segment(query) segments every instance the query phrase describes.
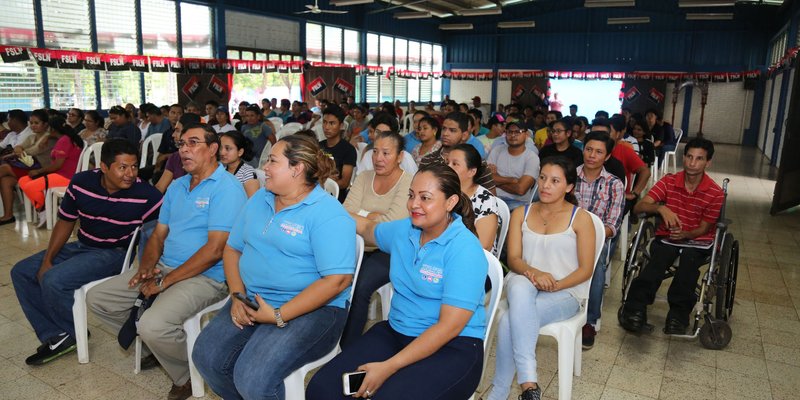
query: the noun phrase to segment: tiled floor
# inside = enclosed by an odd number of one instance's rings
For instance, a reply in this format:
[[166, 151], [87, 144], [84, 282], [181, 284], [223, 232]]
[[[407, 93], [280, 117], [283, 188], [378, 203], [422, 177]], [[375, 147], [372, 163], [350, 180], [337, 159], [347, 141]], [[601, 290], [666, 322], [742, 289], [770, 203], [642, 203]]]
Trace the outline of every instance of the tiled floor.
[[[621, 272], [618, 260], [614, 263], [612, 285], [606, 293], [603, 324], [594, 348], [583, 353], [583, 374], [573, 382], [573, 397], [577, 399], [797, 399], [800, 395], [800, 265], [800, 211], [773, 216], [768, 214], [774, 186], [774, 172], [754, 150], [735, 146], [718, 146], [711, 174], [718, 182], [724, 177], [731, 178], [728, 215], [734, 222], [731, 228], [742, 247], [735, 309], [731, 322], [733, 338], [729, 346], [721, 351], [706, 350], [698, 342], [669, 338], [660, 333], [667, 304], [657, 303], [648, 313], [657, 330], [653, 334], [638, 336], [625, 333], [616, 323], [616, 311], [619, 305]], [[16, 261], [46, 247], [49, 234], [46, 230], [35, 230], [29, 223], [0, 227], [0, 399], [163, 399], [171, 384], [162, 370], [147, 371], [134, 376], [132, 355], [120, 349], [114, 337], [103, 330], [91, 316], [90, 364], [79, 365], [75, 353], [39, 368], [28, 367], [23, 361], [38, 344], [17, 303], [10, 281], [9, 270]], [[543, 338], [537, 352], [545, 398], [556, 399], [558, 394], [557, 355], [554, 341]], [[494, 369], [492, 356], [480, 390], [485, 389]]]

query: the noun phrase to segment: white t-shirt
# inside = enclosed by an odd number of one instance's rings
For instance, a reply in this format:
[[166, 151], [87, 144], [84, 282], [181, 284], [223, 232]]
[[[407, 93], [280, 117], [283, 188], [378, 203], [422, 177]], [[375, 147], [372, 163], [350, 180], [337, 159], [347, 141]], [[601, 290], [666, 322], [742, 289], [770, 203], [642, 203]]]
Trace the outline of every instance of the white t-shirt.
[[215, 130], [217, 134], [221, 134], [225, 132], [231, 131], [235, 131], [236, 129], [234, 126], [229, 123], [221, 127], [219, 124], [213, 125], [213, 129]]
[[[538, 155], [526, 148], [519, 156], [512, 156], [508, 151], [508, 146], [502, 146], [494, 149], [490, 154], [487, 161], [488, 164], [494, 164], [497, 168], [497, 173], [502, 176], [506, 177], [519, 178], [525, 175], [531, 176], [535, 180], [539, 177], [540, 163]], [[521, 201], [525, 201], [529, 199], [528, 193], [521, 195], [509, 193], [497, 186], [497, 196], [503, 199], [509, 199]]]
[[25, 128], [25, 129], [18, 133], [13, 131], [9, 132], [5, 138], [0, 143], [0, 148], [5, 148], [10, 145], [12, 147], [16, 147], [20, 143], [21, 143], [28, 137], [33, 134], [29, 126]]

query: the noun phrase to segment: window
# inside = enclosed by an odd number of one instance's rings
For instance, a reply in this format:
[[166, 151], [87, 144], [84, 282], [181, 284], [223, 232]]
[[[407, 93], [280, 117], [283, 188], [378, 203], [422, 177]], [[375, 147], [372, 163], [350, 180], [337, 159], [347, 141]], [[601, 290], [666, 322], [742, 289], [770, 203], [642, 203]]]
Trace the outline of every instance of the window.
[[[0, 110], [4, 111], [17, 108], [24, 110], [30, 110], [43, 107], [43, 100], [41, 69], [32, 61], [12, 63], [0, 63]], [[36, 46], [35, 23], [32, 0], [11, 0], [4, 2], [4, 11], [0, 15], [0, 32], [0, 44], [7, 45]]]
[[[433, 70], [433, 53], [432, 55], [433, 48], [431, 44], [421, 43], [420, 69], [421, 71], [430, 72]], [[425, 102], [431, 101], [432, 97], [432, 86], [437, 80], [431, 78], [420, 81], [420, 101]]]
[[310, 61], [322, 62], [322, 26], [317, 24], [306, 23], [306, 58]]
[[[438, 45], [433, 45], [433, 71], [443, 71], [443, 52], [442, 47]], [[442, 97], [442, 79], [436, 79], [432, 81], [432, 88], [431, 101], [437, 102], [441, 101]]]
[[[408, 43], [408, 69], [411, 71], [420, 71], [420, 42], [410, 41]], [[415, 79], [408, 79], [408, 96], [407, 101], [420, 101], [420, 86], [421, 80]]]
[[[178, 56], [177, 38], [176, 2], [164, 0], [141, 0], [142, 38], [144, 55], [165, 56]], [[177, 77], [175, 73], [145, 73], [144, 77], [145, 81], [145, 101], [160, 105], [176, 103], [178, 99]]]
[[[408, 41], [403, 39], [396, 38], [394, 41], [395, 45], [394, 51], [395, 67], [396, 70], [403, 70], [407, 69], [408, 47]], [[394, 82], [394, 86], [393, 99], [403, 102], [407, 102], [407, 90], [408, 80], [404, 78], [399, 78], [395, 76], [391, 78]]]
[[325, 26], [324, 51], [325, 56], [324, 61], [328, 63], [342, 64], [342, 51], [343, 47], [342, 42], [342, 29], [334, 27]]
[[[135, 0], [95, 0], [95, 8], [98, 44], [98, 51], [105, 53], [137, 54], [137, 40], [135, 16], [131, 11], [135, 8]], [[117, 72], [99, 71], [101, 96], [101, 107], [109, 108], [115, 105], [123, 105], [127, 103], [138, 104], [141, 100], [140, 79], [141, 81], [141, 72]]]
[[360, 55], [360, 36], [359, 32], [352, 30], [344, 30], [344, 63], [349, 64], [356, 65], [361, 64]]
[[379, 57], [380, 59], [380, 64], [384, 69], [384, 75], [379, 77], [380, 83], [380, 91], [379, 102], [393, 101], [393, 81], [386, 78], [385, 74], [394, 63], [393, 59], [394, 39], [389, 36], [380, 35], [380, 48], [379, 46], [380, 53]]
[[213, 46], [212, 42], [213, 32], [212, 12], [210, 8], [205, 6], [186, 3], [180, 3], [181, 13], [182, 57], [214, 58]]
[[[45, 44], [47, 48], [91, 51], [91, 42], [88, 4], [87, 0], [42, 0], [41, 5]], [[60, 69], [50, 68], [48, 72], [48, 78], [50, 93], [50, 107], [57, 109], [65, 109], [71, 107], [78, 107], [84, 109], [91, 109], [96, 108], [96, 89], [93, 71]]]
[[[379, 39], [378, 35], [369, 33], [367, 36], [367, 66], [379, 66]], [[379, 81], [380, 77], [376, 76], [366, 76], [366, 84], [367, 88], [366, 99], [367, 102], [373, 103], [378, 101], [379, 85]]]
[[[426, 72], [441, 71], [442, 67], [442, 46], [387, 36], [367, 33], [367, 65], [374, 66], [381, 65], [386, 73], [389, 67], [393, 66], [398, 70], [422, 71]], [[441, 98], [441, 80], [427, 79], [410, 79], [394, 77], [390, 80], [380, 76], [366, 76], [367, 82], [366, 102], [379, 102], [399, 100], [402, 102], [413, 101], [427, 102], [432, 100], [437, 101]]]

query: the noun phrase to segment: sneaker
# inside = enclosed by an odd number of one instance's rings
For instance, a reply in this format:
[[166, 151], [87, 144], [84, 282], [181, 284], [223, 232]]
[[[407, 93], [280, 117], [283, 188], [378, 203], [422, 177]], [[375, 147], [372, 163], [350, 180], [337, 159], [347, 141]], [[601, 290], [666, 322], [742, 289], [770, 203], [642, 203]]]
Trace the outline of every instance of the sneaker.
[[52, 338], [38, 347], [36, 353], [26, 359], [26, 364], [31, 365], [43, 365], [77, 349], [75, 338], [74, 338], [63, 332], [62, 334]]
[[583, 326], [582, 331], [582, 346], [583, 350], [587, 350], [592, 348], [595, 342], [596, 332], [595, 328], [589, 323], [588, 323]]
[[541, 400], [541, 391], [539, 387], [538, 386], [535, 388], [530, 388], [526, 389], [523, 393], [519, 395], [518, 400]]
[[180, 386], [173, 384], [171, 389], [168, 395], [168, 400], [186, 400], [192, 396], [192, 391], [191, 380], [188, 380], [186, 383]]

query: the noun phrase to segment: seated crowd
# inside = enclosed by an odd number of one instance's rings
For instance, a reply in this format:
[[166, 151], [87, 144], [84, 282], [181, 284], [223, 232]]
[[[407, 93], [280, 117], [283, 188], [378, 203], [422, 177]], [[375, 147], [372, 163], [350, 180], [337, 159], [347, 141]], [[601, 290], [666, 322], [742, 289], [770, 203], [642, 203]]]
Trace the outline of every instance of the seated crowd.
[[[472, 107], [447, 100], [438, 108], [385, 102], [373, 110], [349, 97], [338, 104], [318, 99], [311, 109], [306, 103], [264, 98], [260, 105], [241, 101], [235, 114], [217, 103], [158, 106], [150, 104], [111, 107], [106, 119], [96, 111], [10, 110], [1, 143], [0, 188], [4, 209], [0, 224], [12, 224], [15, 185], [42, 214], [47, 187], [67, 187], [47, 249], [15, 264], [11, 277], [22, 308], [42, 345], [25, 362], [39, 366], [76, 349], [72, 291], [92, 281], [112, 277], [87, 291], [87, 307], [116, 333], [126, 350], [137, 334], [143, 342], [142, 369], [162, 366], [174, 384], [167, 398], [184, 399], [191, 395], [189, 356], [182, 324], [201, 310], [228, 297], [227, 303], [197, 338], [191, 359], [212, 390], [224, 398], [285, 398], [283, 380], [295, 370], [341, 346], [342, 352], [312, 377], [305, 395], [311, 399], [348, 398], [341, 390], [343, 372], [366, 371], [365, 378], [352, 396], [367, 398], [468, 398], [480, 384], [488, 319], [484, 307], [488, 285], [485, 249], [505, 261], [510, 273], [506, 286], [509, 310], [499, 321], [496, 367], [490, 399], [507, 399], [515, 373], [524, 399], [540, 399], [535, 348], [540, 326], [574, 317], [586, 301], [588, 320], [582, 331], [584, 349], [593, 347], [603, 298], [604, 280], [624, 216], [630, 209], [661, 213], [666, 223], [657, 233], [674, 241], [707, 237], [721, 205], [718, 188], [704, 172], [714, 152], [711, 142], [696, 138], [685, 147], [685, 172], [667, 176], [640, 200], [649, 179], [651, 165], [676, 145], [673, 129], [653, 110], [641, 115], [598, 113], [591, 123], [570, 106], [571, 115], [512, 104], [492, 112], [475, 96]], [[659, 272], [679, 254], [669, 242], [653, 244], [665, 261], [653, 264], [633, 285], [632, 300], [624, 311], [625, 329], [640, 329], [660, 280]], [[672, 283], [668, 332], [682, 333], [692, 303], [697, 259], [706, 253], [697, 251], [685, 257], [688, 271]], [[393, 292], [388, 318], [365, 331], [372, 294], [389, 283]], [[155, 134], [163, 134], [151, 167], [139, 169], [142, 141]], [[103, 142], [96, 168], [76, 173], [83, 147]], [[139, 240], [139, 266], [118, 274], [131, 240]], [[595, 231], [590, 212], [601, 219], [605, 233], [603, 249], [595, 249]], [[363, 262], [356, 270], [356, 234], [365, 239]], [[699, 201], [705, 206], [687, 217], [682, 203]], [[295, 121], [306, 129], [285, 135], [280, 127]], [[338, 187], [339, 199], [332, 198], [322, 187], [330, 180]], [[509, 222], [500, 217], [503, 204], [511, 211]], [[509, 225], [504, 248], [499, 227]], [[78, 241], [68, 241], [78, 222]]]

